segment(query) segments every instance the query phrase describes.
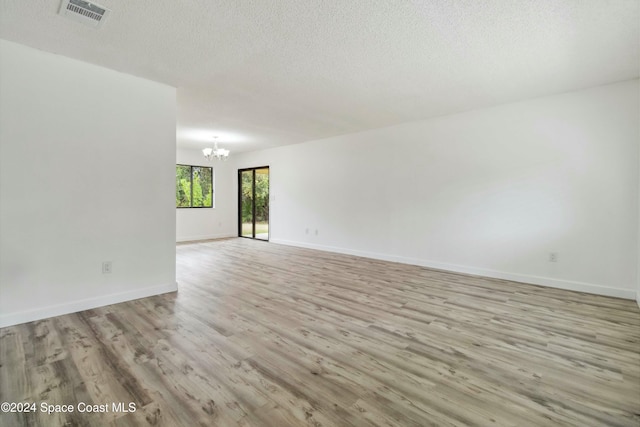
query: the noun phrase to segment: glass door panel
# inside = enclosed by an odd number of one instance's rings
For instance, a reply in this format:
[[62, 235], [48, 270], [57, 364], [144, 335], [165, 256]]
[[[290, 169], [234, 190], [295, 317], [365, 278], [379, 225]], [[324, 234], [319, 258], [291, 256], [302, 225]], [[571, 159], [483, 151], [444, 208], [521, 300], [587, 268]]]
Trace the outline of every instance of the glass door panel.
[[253, 219], [253, 170], [245, 170], [240, 172], [240, 236], [254, 238]]
[[262, 167], [260, 168], [255, 168], [239, 170], [239, 236], [263, 240], [269, 240], [269, 167]]
[[263, 168], [261, 169], [255, 169], [255, 238], [265, 240], [269, 239], [269, 168]]

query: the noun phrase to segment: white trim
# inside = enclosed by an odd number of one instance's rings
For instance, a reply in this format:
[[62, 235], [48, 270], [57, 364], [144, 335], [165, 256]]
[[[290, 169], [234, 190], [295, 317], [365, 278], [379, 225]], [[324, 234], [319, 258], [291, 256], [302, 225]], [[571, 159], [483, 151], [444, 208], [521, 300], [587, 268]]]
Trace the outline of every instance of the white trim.
[[148, 287], [131, 291], [68, 302], [61, 304], [43, 307], [20, 312], [0, 315], [0, 327], [5, 327], [33, 321], [57, 316], [123, 302], [153, 296], [170, 292], [174, 292], [178, 290], [177, 282], [174, 283]]
[[277, 239], [270, 239], [272, 243], [320, 250], [394, 262], [474, 275], [507, 280], [568, 290], [627, 299], [640, 299], [640, 291], [636, 297], [636, 290], [608, 287], [595, 284], [516, 273], [505, 272], [501, 271], [439, 262], [370, 252], [315, 244]]
[[639, 308], [640, 308], [640, 289], [639, 289], [636, 294], [636, 302]]
[[185, 236], [177, 237], [176, 240], [177, 243], [197, 241], [206, 240], [226, 238], [233, 237], [238, 237], [237, 234], [222, 233], [224, 234], [212, 234], [193, 236]]

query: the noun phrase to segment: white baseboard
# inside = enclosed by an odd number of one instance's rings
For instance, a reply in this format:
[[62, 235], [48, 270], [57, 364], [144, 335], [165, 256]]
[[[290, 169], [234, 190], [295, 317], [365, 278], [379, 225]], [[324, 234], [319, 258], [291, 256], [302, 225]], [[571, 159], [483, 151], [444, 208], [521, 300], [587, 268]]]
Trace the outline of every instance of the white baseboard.
[[640, 289], [639, 289], [636, 294], [636, 302], [639, 308], [640, 308]]
[[15, 313], [3, 314], [0, 315], [0, 327], [5, 327], [33, 321], [57, 316], [123, 302], [176, 291], [178, 290], [177, 283], [175, 283], [142, 288], [131, 291], [68, 302], [61, 304], [43, 307]]
[[314, 249], [363, 257], [420, 266], [442, 270], [507, 280], [568, 290], [621, 298], [640, 301], [640, 290], [637, 297], [635, 290], [608, 287], [595, 284], [516, 273], [445, 263], [427, 260], [410, 258], [350, 249], [278, 239], [271, 239], [271, 243]]
[[237, 233], [233, 234], [225, 233], [220, 234], [209, 234], [205, 235], [187, 236], [182, 236], [176, 237], [176, 243], [207, 240], [225, 238], [233, 237], [237, 237]]

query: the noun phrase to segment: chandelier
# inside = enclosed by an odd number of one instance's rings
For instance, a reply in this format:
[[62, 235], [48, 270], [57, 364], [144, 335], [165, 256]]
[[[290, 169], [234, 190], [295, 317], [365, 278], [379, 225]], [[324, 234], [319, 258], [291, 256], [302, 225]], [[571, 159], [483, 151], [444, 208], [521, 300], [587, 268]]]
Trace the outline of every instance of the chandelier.
[[217, 137], [214, 137], [214, 148], [205, 148], [202, 150], [203, 154], [207, 160], [212, 161], [214, 158], [220, 160], [227, 160], [231, 151], [222, 148], [218, 148]]

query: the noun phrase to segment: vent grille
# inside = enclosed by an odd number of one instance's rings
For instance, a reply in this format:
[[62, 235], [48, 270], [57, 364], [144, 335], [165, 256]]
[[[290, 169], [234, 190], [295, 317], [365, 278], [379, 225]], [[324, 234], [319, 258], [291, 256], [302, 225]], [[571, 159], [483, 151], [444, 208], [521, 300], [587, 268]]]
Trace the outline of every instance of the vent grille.
[[67, 10], [77, 13], [94, 20], [99, 21], [101, 20], [105, 12], [105, 10], [89, 3], [77, 0], [71, 0], [67, 6]]
[[59, 14], [86, 25], [93, 27], [97, 27], [101, 26], [108, 15], [110, 11], [107, 9], [97, 4], [82, 0], [63, 0], [60, 9]]

